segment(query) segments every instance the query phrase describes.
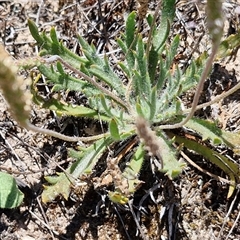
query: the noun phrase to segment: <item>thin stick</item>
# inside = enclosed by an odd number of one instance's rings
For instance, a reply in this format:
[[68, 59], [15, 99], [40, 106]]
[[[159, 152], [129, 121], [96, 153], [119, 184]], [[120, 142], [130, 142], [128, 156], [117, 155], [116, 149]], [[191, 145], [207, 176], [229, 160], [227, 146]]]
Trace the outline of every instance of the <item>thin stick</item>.
[[[235, 228], [237, 223], [238, 223], [240, 216], [240, 209], [238, 205], [238, 214], [236, 219], [226, 238], [226, 240], [229, 238], [232, 233], [233, 229]], [[230, 207], [232, 211], [233, 204], [234, 205], [236, 200], [239, 193], [239, 188], [237, 192], [237, 193], [233, 201], [232, 202]], [[225, 224], [227, 220], [230, 214], [230, 212], [225, 218], [225, 222], [224, 222]], [[220, 236], [219, 234], [219, 238], [220, 240]], [[230, 209], [229, 211], [231, 212]]]
[[143, 230], [140, 225], [137, 217], [133, 209], [133, 200], [130, 200], [128, 204], [130, 209], [130, 211], [132, 214], [134, 220], [138, 229], [143, 240], [149, 240], [148, 236], [144, 234]]
[[[221, 235], [222, 235], [224, 229], [223, 229], [225, 225], [228, 220], [229, 216], [230, 215], [234, 205], [237, 199], [239, 192], [239, 188], [237, 192], [237, 193], [234, 198], [233, 201], [232, 201], [226, 216], [225, 216], [220, 232], [219, 232], [217, 240], [221, 239]], [[228, 235], [225, 239], [227, 240], [229, 236], [229, 233]]]
[[[239, 83], [230, 89], [226, 92], [224, 92], [221, 94], [217, 96], [212, 100], [206, 103], [201, 104], [196, 107], [196, 111], [197, 110], [208, 107], [209, 106], [229, 96], [234, 93], [238, 90], [240, 89], [240, 81]], [[191, 109], [187, 109], [182, 112], [187, 113], [191, 111]]]
[[123, 228], [127, 236], [128, 240], [132, 240], [125, 226], [125, 224], [117, 208], [115, 204], [114, 205], [114, 209], [116, 212], [119, 218]]
[[109, 135], [108, 133], [101, 134], [87, 137], [75, 137], [67, 136], [63, 134], [47, 129], [41, 128], [35, 126], [30, 123], [27, 123], [27, 125], [25, 127], [29, 130], [40, 133], [46, 135], [52, 136], [53, 137], [58, 138], [65, 141], [72, 142], [79, 142], [77, 141], [87, 142], [94, 141], [105, 137]]
[[198, 169], [200, 171], [217, 180], [221, 182], [223, 182], [231, 185], [231, 181], [228, 180], [224, 178], [220, 177], [219, 176], [209, 172], [206, 170], [202, 168], [195, 163], [182, 151], [180, 151], [180, 153], [184, 159], [194, 167]]

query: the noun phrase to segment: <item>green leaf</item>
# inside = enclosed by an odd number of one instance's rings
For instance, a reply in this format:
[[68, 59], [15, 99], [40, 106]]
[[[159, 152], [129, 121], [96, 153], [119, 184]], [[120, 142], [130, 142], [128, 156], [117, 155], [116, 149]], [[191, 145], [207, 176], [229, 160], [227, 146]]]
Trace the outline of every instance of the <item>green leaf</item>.
[[135, 62], [135, 59], [133, 55], [133, 52], [136, 48], [135, 30], [136, 20], [135, 22], [136, 16], [136, 12], [131, 12], [133, 13], [130, 13], [127, 19], [126, 24], [126, 29], [125, 31], [126, 37], [125, 41], [127, 49], [128, 49], [126, 54], [126, 58], [128, 65], [130, 71], [134, 66]]
[[196, 86], [200, 79], [200, 77], [203, 71], [203, 69], [207, 60], [208, 56], [207, 52], [203, 52], [197, 59], [192, 61], [189, 66], [186, 70], [185, 72], [181, 73], [181, 76], [180, 83], [182, 87], [181, 93], [185, 93], [188, 90]]
[[52, 91], [68, 90], [75, 91], [86, 91], [89, 95], [87, 96], [94, 94], [98, 94], [102, 92], [100, 91], [91, 85], [87, 82], [83, 80], [75, 78], [65, 73], [62, 74], [58, 72], [52, 67], [51, 68], [41, 63], [38, 67], [39, 71], [46, 77], [48, 82], [54, 84]]
[[134, 55], [136, 59], [137, 67], [136, 71], [134, 71], [135, 73], [135, 77], [133, 78], [135, 82], [134, 83], [136, 89], [135, 90], [135, 95], [139, 95], [147, 100], [149, 100], [151, 89], [151, 84], [150, 79], [148, 74], [148, 70], [147, 61], [145, 54], [143, 41], [141, 36], [139, 36], [138, 39], [137, 44], [137, 48], [135, 53], [134, 51]]
[[236, 155], [240, 155], [240, 133], [238, 132], [229, 132], [222, 130], [221, 131], [221, 137], [226, 145], [232, 149], [233, 149], [233, 150]]
[[150, 121], [155, 117], [157, 101], [157, 90], [156, 86], [152, 88], [150, 101], [149, 105], [150, 109], [150, 114], [149, 119]]
[[[118, 38], [116, 41], [117, 41], [119, 47], [120, 47], [124, 54], [127, 54], [128, 49], [124, 41], [123, 40]], [[122, 37], [124, 40], [124, 35]]]
[[218, 128], [215, 123], [202, 119], [195, 118], [191, 118], [185, 125], [185, 126], [193, 130], [194, 130], [202, 136], [202, 140], [204, 141], [208, 139], [212, 140], [214, 144], [219, 144], [224, 143], [223, 139], [221, 137], [221, 129]]
[[44, 178], [52, 185], [45, 186], [42, 194], [42, 201], [45, 203], [52, 201], [58, 196], [61, 195], [67, 200], [69, 196], [71, 188], [71, 185], [75, 183], [75, 180], [79, 178], [82, 174], [87, 173], [91, 173], [93, 168], [97, 162], [109, 145], [113, 140], [110, 137], [105, 139], [100, 139], [87, 148], [82, 149], [84, 150], [78, 151], [70, 150], [68, 154], [72, 157], [77, 158], [77, 161], [70, 166], [64, 173], [59, 173], [58, 176], [46, 177]]
[[[113, 115], [111, 111], [111, 107], [110, 104], [107, 104], [107, 100], [104, 94], [100, 94], [100, 99], [101, 107], [103, 107], [104, 111], [108, 116], [112, 117]], [[98, 101], [98, 97], [96, 100]], [[99, 107], [98, 109], [100, 109]]]
[[109, 129], [111, 136], [114, 140], [120, 140], [120, 136], [118, 126], [116, 121], [113, 117], [113, 120], [112, 118], [109, 124]]
[[72, 52], [61, 43], [59, 41], [57, 37], [56, 32], [54, 28], [51, 29], [50, 34], [51, 38], [48, 37], [44, 32], [40, 34], [36, 25], [33, 21], [29, 19], [28, 22], [29, 29], [32, 35], [37, 42], [38, 46], [42, 49], [45, 50], [43, 51], [41, 56], [46, 55], [57, 55], [61, 57], [61, 58], [72, 66], [79, 69], [80, 63], [86, 63], [86, 59], [79, 56]]
[[123, 86], [122, 82], [119, 78], [113, 71], [108, 69], [106, 66], [100, 67], [96, 65], [91, 65], [91, 67], [88, 71], [99, 79], [106, 83], [109, 87], [113, 88], [120, 96], [122, 95], [123, 97], [124, 93], [124, 89], [125, 90]]
[[106, 138], [100, 139], [95, 142], [88, 147], [83, 149], [85, 150], [79, 152], [72, 150], [68, 153], [73, 157], [78, 159], [75, 163], [74, 162], [70, 168], [70, 172], [71, 174], [74, 178], [78, 178], [82, 173], [90, 173], [97, 162], [102, 155], [113, 141], [112, 137], [108, 137]]
[[55, 45], [60, 47], [60, 45], [56, 32], [54, 27], [52, 27], [50, 31], [50, 37], [52, 41]]
[[1, 181], [0, 188], [0, 208], [9, 208], [9, 209], [18, 207], [19, 206], [20, 206], [23, 201], [24, 195], [18, 188], [15, 178], [14, 178], [9, 174], [2, 172], [0, 172], [0, 183]]
[[70, 187], [73, 182], [74, 184], [74, 180], [70, 175], [68, 170], [66, 170], [66, 173], [58, 173], [58, 176], [49, 176], [45, 177], [45, 179], [48, 183], [52, 184], [48, 186], [44, 185], [44, 189], [41, 196], [42, 198], [42, 202], [45, 203], [53, 201], [57, 196], [61, 195], [67, 200], [70, 193]]
[[134, 49], [132, 48], [131, 48], [135, 40], [135, 30], [136, 20], [135, 22], [136, 16], [136, 12], [134, 11], [132, 12], [128, 15], [128, 17], [126, 21], [126, 45], [128, 49], [128, 50], [130, 49]]
[[237, 49], [240, 45], [240, 30], [238, 30], [236, 34], [233, 34], [231, 35], [221, 42], [217, 53], [216, 59], [219, 60], [228, 56], [231, 56], [233, 51]]
[[[168, 70], [165, 66], [165, 63], [162, 57], [160, 57], [159, 60], [159, 76], [157, 80], [157, 89], [161, 91], [163, 88], [167, 78], [169, 74], [169, 68]], [[154, 71], [154, 76], [150, 79], [153, 79], [152, 82], [155, 82], [155, 73]]]
[[159, 27], [156, 32], [156, 34], [153, 39], [153, 43], [154, 49], [158, 52], [161, 47], [165, 42], [167, 38], [169, 33], [170, 27], [169, 27], [173, 20], [175, 15], [175, 0], [163, 0], [162, 6], [163, 5], [162, 9], [161, 18], [161, 22]]
[[119, 62], [118, 64], [122, 70], [127, 76], [129, 79], [131, 76], [131, 72], [125, 64], [126, 63]]
[[139, 116], [140, 116], [146, 119], [146, 115], [145, 117], [143, 109], [140, 103], [140, 102], [139, 98], [136, 104], [136, 111], [138, 115]]
[[235, 163], [226, 157], [211, 149], [210, 148], [192, 140], [186, 139], [182, 137], [178, 136], [175, 136], [174, 141], [179, 142], [177, 143], [182, 144], [189, 149], [193, 150], [201, 155], [216, 165], [221, 169], [229, 176], [231, 183], [229, 187], [228, 195], [227, 198], [230, 198], [236, 186], [237, 181], [239, 183], [240, 173], [239, 167], [237, 163]]
[[101, 68], [103, 67], [105, 63], [104, 62], [102, 58], [101, 58], [97, 52], [97, 51], [94, 45], [89, 45], [87, 41], [83, 40], [85, 39], [79, 35], [78, 38], [80, 44], [84, 53], [85, 57], [87, 58], [88, 62], [85, 63], [88, 68], [92, 65], [95, 65]]
[[55, 111], [59, 116], [63, 116], [65, 115], [70, 116], [81, 117], [85, 117], [97, 119], [101, 119], [104, 121], [110, 121], [110, 118], [105, 115], [101, 114], [94, 110], [83, 106], [74, 106], [70, 104], [64, 103], [55, 99], [51, 99], [44, 102], [42, 106], [44, 108], [46, 108]]
[[212, 140], [213, 144], [225, 144], [235, 152], [235, 154], [240, 154], [240, 134], [238, 133], [228, 132], [221, 129], [217, 127], [217, 125], [213, 122], [207, 120], [195, 118], [191, 118], [188, 123], [185, 124], [185, 126], [190, 128], [190, 129], [194, 130], [202, 136], [202, 140], [204, 141], [208, 139]]
[[114, 89], [119, 95], [124, 95], [124, 89], [122, 81], [114, 72], [110, 66], [108, 60], [106, 56], [104, 56], [104, 58], [99, 57], [95, 47], [91, 46], [80, 36], [78, 36], [79, 41], [83, 49], [83, 51], [86, 57], [89, 61], [85, 66], [87, 69], [88, 73], [85, 74], [92, 76], [91, 75], [91, 74], [95, 76], [102, 81], [106, 83], [109, 87]]
[[129, 194], [131, 194], [135, 192], [141, 183], [141, 182], [138, 178], [141, 169], [145, 158], [145, 151], [142, 144], [141, 143], [137, 150], [134, 154], [130, 161], [127, 165], [123, 173], [123, 175], [127, 180], [128, 178], [128, 190]]
[[177, 51], [179, 46], [180, 40], [180, 36], [178, 35], [176, 35], [173, 39], [171, 43], [170, 50], [170, 64], [172, 65], [174, 59], [177, 54]]
[[62, 65], [60, 62], [57, 62], [56, 67], [57, 65], [57, 69], [61, 75], [65, 77], [67, 74], [66, 74]]
[[180, 161], [177, 160], [176, 153], [174, 149], [171, 145], [171, 143], [159, 130], [157, 133], [158, 139], [158, 143], [161, 149], [160, 155], [162, 159], [162, 163], [163, 163], [162, 169], [158, 169], [162, 172], [165, 172], [167, 176], [171, 179], [173, 179], [177, 177], [182, 171], [183, 169], [186, 165], [184, 162]]
[[154, 33], [153, 38], [153, 44], [149, 54], [149, 58], [148, 62], [150, 63], [149, 70], [149, 75], [152, 83], [153, 82], [156, 75], [156, 69], [158, 62], [158, 57], [160, 54], [162, 50], [162, 46], [164, 45], [169, 34], [170, 28], [170, 26], [173, 21], [175, 14], [175, 0], [163, 0], [162, 4], [161, 21], [160, 25]]
[[28, 19], [28, 25], [30, 32], [33, 37], [37, 42], [39, 45], [43, 45], [44, 44], [44, 40], [42, 36], [40, 34], [38, 30], [38, 28], [34, 22], [30, 19]]

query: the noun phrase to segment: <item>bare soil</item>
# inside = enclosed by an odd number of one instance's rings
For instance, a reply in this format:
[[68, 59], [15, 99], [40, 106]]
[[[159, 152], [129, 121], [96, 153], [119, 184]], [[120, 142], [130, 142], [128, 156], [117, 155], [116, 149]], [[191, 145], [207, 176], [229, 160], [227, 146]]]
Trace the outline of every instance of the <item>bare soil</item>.
[[[240, 239], [239, 204], [240, 195], [238, 189], [231, 198], [227, 199], [228, 186], [223, 183], [212, 178], [190, 165], [184, 171], [178, 179], [171, 181], [162, 174], [148, 174], [151, 169], [149, 165], [144, 166], [141, 175], [145, 182], [135, 195], [132, 210], [127, 206], [119, 206], [109, 201], [104, 188], [94, 189], [94, 184], [73, 187], [71, 195], [68, 201], [64, 200], [61, 196], [51, 203], [45, 204], [41, 203], [41, 193], [45, 183], [44, 176], [54, 174], [67, 166], [74, 160], [68, 157], [67, 148], [76, 148], [76, 144], [68, 143], [59, 140], [33, 133], [19, 127], [11, 117], [5, 100], [0, 94], [0, 152], [1, 170], [11, 173], [18, 181], [19, 185], [25, 196], [24, 202], [21, 207], [13, 210], [5, 209], [0, 209], [0, 239], [7, 240], [19, 239], [23, 240], [68, 239], [84, 240], [97, 239], [101, 240], [110, 239], [142, 239], [142, 234], [153, 240], [162, 239], [176, 240], [215, 239], [228, 239], [235, 240]], [[138, 8], [136, 1], [126, 0], [87, 0], [83, 1], [71, 0], [67, 1], [31, 0], [1, 0], [0, 5], [0, 43], [5, 45], [6, 49], [16, 60], [35, 56], [40, 52], [29, 32], [26, 19], [30, 18], [38, 24], [40, 30], [49, 31], [51, 27], [55, 27], [59, 36], [72, 51], [81, 54], [76, 36], [78, 33], [95, 45], [99, 53], [110, 52], [117, 48], [116, 39], [124, 29], [124, 19], [127, 13]], [[206, 1], [183, 1], [177, 3], [177, 15], [172, 30], [174, 34], [178, 33], [181, 37], [181, 45], [177, 62], [184, 66], [192, 55], [197, 56], [204, 50], [209, 50], [210, 43], [206, 31], [204, 10]], [[206, 82], [202, 102], [209, 101], [211, 97], [222, 92], [235, 85], [240, 80], [240, 56], [237, 51], [232, 54], [231, 58], [216, 63], [212, 75]], [[34, 105], [32, 112], [31, 121], [36, 125], [74, 135], [76, 131], [80, 134], [87, 134], [94, 126], [98, 126], [99, 122], [91, 122], [81, 119], [66, 117], [59, 119], [54, 113]], [[240, 92], [237, 92], [228, 98], [198, 113], [202, 117], [218, 121], [220, 126], [224, 129], [232, 131], [239, 131], [240, 122], [239, 103]], [[239, 30], [240, 9], [240, 1], [224, 1], [224, 7], [226, 15], [225, 36]], [[186, 152], [187, 156], [202, 168], [215, 174], [226, 178], [225, 174], [219, 169], [193, 152]], [[239, 159], [228, 149], [218, 149], [239, 163]], [[78, 102], [83, 101], [78, 94], [70, 92], [68, 96]], [[150, 1], [148, 11], [152, 13], [156, 6], [155, 1]], [[45, 94], [50, 94], [48, 87], [40, 86]], [[186, 99], [186, 106], [191, 99], [191, 92]], [[117, 58], [112, 53], [112, 61]], [[102, 170], [100, 165], [96, 172]]]

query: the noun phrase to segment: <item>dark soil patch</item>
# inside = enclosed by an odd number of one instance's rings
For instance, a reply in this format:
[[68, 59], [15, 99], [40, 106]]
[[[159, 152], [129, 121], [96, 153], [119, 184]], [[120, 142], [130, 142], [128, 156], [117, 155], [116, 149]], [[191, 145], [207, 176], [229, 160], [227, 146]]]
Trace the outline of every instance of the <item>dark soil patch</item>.
[[[11, 173], [22, 182], [22, 190], [25, 194], [24, 204], [19, 209], [9, 210], [0, 210], [0, 238], [4, 240], [23, 239], [21, 240], [42, 239], [142, 239], [137, 221], [142, 232], [152, 240], [163, 239], [175, 240], [200, 239], [240, 239], [240, 225], [237, 218], [240, 208], [238, 190], [231, 199], [227, 199], [228, 186], [213, 179], [189, 165], [178, 179], [172, 182], [162, 174], [147, 174], [152, 171], [149, 162], [144, 165], [140, 178], [145, 182], [135, 195], [133, 203], [133, 211], [127, 206], [119, 206], [109, 201], [105, 192], [112, 186], [104, 186], [100, 188], [95, 188], [94, 179], [100, 176], [106, 165], [103, 159], [95, 170], [95, 175], [83, 186], [73, 186], [72, 192], [68, 202], [60, 197], [51, 203], [42, 205], [40, 196], [45, 182], [44, 176], [54, 174], [62, 168], [66, 168], [73, 160], [67, 156], [67, 148], [76, 148], [76, 144], [68, 143], [30, 132], [20, 128], [10, 115], [4, 98], [0, 95], [0, 151], [1, 169]], [[52, 26], [56, 28], [59, 36], [72, 51], [81, 54], [77, 41], [76, 34], [84, 36], [88, 42], [94, 43], [99, 53], [114, 51], [117, 47], [116, 39], [124, 29], [124, 18], [126, 13], [136, 9], [136, 2], [131, 0], [109, 1], [88, 0], [84, 1], [71, 0], [67, 1], [37, 1], [18, 0], [14, 1], [0, 1], [0, 42], [5, 45], [7, 51], [16, 59], [36, 56], [39, 50], [29, 32], [26, 19], [31, 18], [39, 25], [39, 29], [49, 31]], [[179, 33], [181, 37], [181, 46], [177, 60], [184, 68], [192, 55], [196, 56], [204, 50], [208, 50], [209, 42], [208, 37], [205, 31], [204, 10], [205, 4], [201, 1], [178, 1], [177, 15], [173, 28], [173, 33]], [[98, 122], [89, 122], [84, 119], [70, 118], [59, 119], [52, 113], [33, 105], [32, 117], [31, 121], [37, 125], [63, 132], [68, 135], [85, 135], [94, 126], [101, 131]], [[237, 52], [234, 59], [224, 62], [220, 62], [215, 65], [215, 70], [207, 82], [202, 101], [209, 101], [212, 96], [220, 93], [236, 84], [240, 76], [240, 56]], [[233, 131], [239, 130], [239, 91], [237, 93], [205, 110], [197, 113], [203, 117], [218, 121], [222, 128]], [[225, 1], [226, 21], [226, 33], [239, 30], [239, 16], [235, 10], [240, 5], [239, 1]], [[225, 177], [225, 174], [216, 167], [192, 152], [185, 152], [197, 165], [217, 175]], [[76, 104], [85, 102], [84, 96], [71, 92], [64, 98]], [[49, 89], [42, 86], [38, 86], [43, 94], [50, 94]], [[227, 149], [217, 149], [224, 152], [235, 159], [235, 155]], [[150, 1], [149, 13], [155, 9], [155, 1]], [[191, 91], [185, 102], [191, 102]], [[113, 65], [116, 56], [112, 55]]]

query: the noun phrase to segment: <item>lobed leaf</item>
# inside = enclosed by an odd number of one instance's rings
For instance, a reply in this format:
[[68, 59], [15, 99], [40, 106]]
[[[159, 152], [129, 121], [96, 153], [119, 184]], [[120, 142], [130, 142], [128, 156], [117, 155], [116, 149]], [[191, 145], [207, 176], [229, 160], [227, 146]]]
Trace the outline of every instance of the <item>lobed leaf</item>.
[[45, 32], [44, 32], [40, 34], [36, 25], [33, 21], [29, 19], [28, 22], [29, 29], [32, 35], [37, 42], [38, 46], [42, 49], [44, 50], [41, 55], [41, 56], [46, 55], [57, 55], [59, 56], [65, 61], [71, 65], [76, 68], [80, 68], [79, 67], [81, 63], [86, 63], [86, 59], [77, 55], [64, 46], [58, 39], [57, 36], [55, 29], [53, 27], [50, 31], [50, 38], [47, 36]]
[[125, 89], [122, 82], [116, 74], [106, 66], [100, 67], [96, 65], [91, 65], [91, 67], [89, 69], [89, 73], [93, 74], [95, 76], [103, 82], [107, 84], [110, 88], [114, 89], [120, 96], [123, 96], [124, 94]]
[[100, 139], [88, 147], [83, 149], [79, 153], [79, 151], [70, 150], [68, 154], [78, 160], [70, 166], [64, 173], [58, 173], [58, 176], [46, 177], [44, 178], [52, 185], [45, 186], [42, 194], [42, 201], [45, 203], [52, 201], [58, 196], [61, 195], [67, 200], [69, 196], [72, 184], [74, 184], [75, 180], [85, 173], [91, 173], [94, 167], [98, 160], [102, 155], [112, 141], [113, 141], [110, 137], [105, 139]]
[[73, 157], [78, 160], [77, 161], [71, 165], [70, 170], [71, 175], [75, 178], [78, 178], [81, 174], [86, 173], [91, 173], [93, 168], [99, 159], [113, 141], [114, 140], [110, 137], [105, 137], [107, 138], [100, 139], [91, 144], [89, 147], [85, 148], [79, 148], [80, 152], [72, 150], [68, 153]]
[[46, 175], [45, 180], [52, 185], [45, 186], [47, 185], [45, 185], [41, 196], [42, 200], [43, 203], [47, 203], [53, 201], [57, 197], [60, 195], [61, 195], [67, 200], [69, 196], [71, 190], [71, 186], [74, 182], [74, 180], [69, 173], [68, 169], [67, 171], [66, 169], [66, 173], [58, 173], [58, 176], [47, 176]]
[[176, 153], [174, 149], [171, 144], [173, 143], [170, 141], [159, 131], [158, 133], [157, 131], [158, 140], [160, 147], [161, 151], [160, 154], [162, 159], [162, 163], [163, 163], [162, 169], [158, 169], [162, 172], [166, 173], [167, 176], [171, 179], [173, 179], [179, 176], [181, 173], [183, 169], [186, 165], [184, 162], [180, 161], [177, 160]]
[[142, 144], [140, 144], [130, 161], [124, 170], [123, 175], [128, 181], [128, 190], [129, 194], [131, 194], [135, 192], [138, 188], [141, 183], [141, 182], [138, 178], [141, 169], [145, 159], [145, 151]]
[[137, 41], [137, 45], [136, 52], [134, 52], [134, 56], [136, 60], [136, 71], [134, 71], [135, 75], [134, 79], [133, 77], [134, 83], [134, 94], [135, 96], [139, 96], [143, 99], [149, 100], [151, 91], [151, 84], [150, 79], [148, 74], [148, 70], [147, 61], [144, 49], [144, 44], [141, 36], [139, 36]]
[[185, 126], [190, 128], [198, 133], [202, 136], [202, 140], [204, 141], [208, 139], [212, 140], [213, 144], [224, 144], [232, 149], [236, 153], [234, 154], [239, 154], [240, 140], [240, 135], [239, 133], [229, 132], [223, 130], [217, 127], [217, 125], [213, 122], [207, 120], [195, 118], [193, 118], [189, 120], [189, 121]]
[[[68, 90], [73, 91], [80, 91], [84, 92], [87, 96], [91, 96], [102, 92], [87, 82], [83, 80], [73, 77], [70, 75], [64, 72], [61, 73], [57, 71], [53, 67], [50, 67], [44, 64], [40, 64], [38, 67], [39, 71], [47, 78], [47, 82], [50, 83], [54, 84], [52, 91]], [[60, 70], [59, 66], [61, 65], [58, 65], [58, 69]]]
[[193, 130], [194, 130], [202, 136], [202, 140], [204, 141], [209, 139], [212, 140], [213, 144], [219, 144], [224, 143], [223, 139], [221, 137], [221, 129], [218, 128], [216, 124], [207, 120], [196, 118], [191, 118], [185, 125], [185, 126]]
[[62, 116], [67, 116], [82, 117], [86, 117], [99, 120], [99, 118], [104, 121], [110, 121], [110, 119], [107, 115], [101, 114], [100, 115], [98, 111], [82, 106], [74, 106], [70, 104], [65, 103], [56, 99], [51, 99], [44, 102], [42, 106], [44, 108], [55, 111], [57, 115]]

